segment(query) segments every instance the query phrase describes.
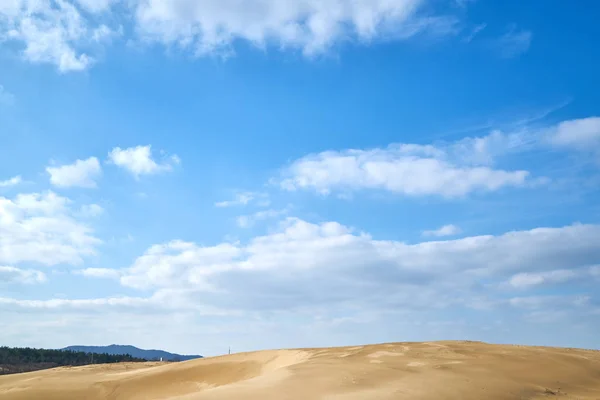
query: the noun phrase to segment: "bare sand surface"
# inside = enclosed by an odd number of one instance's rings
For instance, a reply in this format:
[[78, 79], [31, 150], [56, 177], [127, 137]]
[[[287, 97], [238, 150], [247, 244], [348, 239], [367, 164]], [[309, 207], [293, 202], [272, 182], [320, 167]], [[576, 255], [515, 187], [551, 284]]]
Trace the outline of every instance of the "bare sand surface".
[[600, 400], [600, 351], [536, 347], [493, 345], [476, 342], [436, 342], [432, 343], [402, 343], [339, 348], [267, 351], [231, 355], [170, 364], [160, 363], [97, 365], [73, 368], [62, 368], [0, 377], [0, 400], [70, 400], [122, 399], [143, 400], [220, 400], [224, 399], [275, 400], [289, 399], [294, 400], [320, 399], [324, 400], [403, 399], [558, 399]]

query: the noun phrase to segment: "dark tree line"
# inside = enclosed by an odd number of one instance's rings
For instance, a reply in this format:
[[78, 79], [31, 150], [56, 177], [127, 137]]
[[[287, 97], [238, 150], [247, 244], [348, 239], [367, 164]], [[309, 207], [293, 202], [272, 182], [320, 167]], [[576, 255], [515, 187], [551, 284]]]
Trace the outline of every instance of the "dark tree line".
[[27, 372], [44, 369], [53, 368], [61, 366], [80, 366], [92, 364], [100, 364], [124, 362], [143, 362], [147, 360], [133, 357], [129, 354], [125, 355], [111, 355], [106, 353], [100, 354], [94, 353], [76, 352], [68, 350], [56, 350], [25, 348], [18, 348], [0, 347], [0, 375], [23, 372]]

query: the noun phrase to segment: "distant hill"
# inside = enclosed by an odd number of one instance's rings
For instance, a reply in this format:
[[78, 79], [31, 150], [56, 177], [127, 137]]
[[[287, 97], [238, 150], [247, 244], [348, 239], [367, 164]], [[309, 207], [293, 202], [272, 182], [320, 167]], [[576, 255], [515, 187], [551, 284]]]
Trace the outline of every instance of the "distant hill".
[[132, 356], [132, 357], [145, 359], [151, 361], [163, 359], [163, 361], [183, 361], [201, 358], [203, 357], [200, 355], [182, 355], [159, 350], [148, 350], [140, 349], [134, 346], [126, 345], [117, 345], [113, 344], [108, 346], [70, 346], [63, 349], [63, 350], [67, 350], [90, 353], [97, 353], [101, 354], [106, 353], [110, 355], [123, 355], [128, 354]]
[[92, 364], [101, 364], [127, 362], [143, 362], [147, 360], [135, 357], [128, 355], [93, 354], [85, 352], [79, 352], [63, 350], [35, 349], [31, 348], [18, 348], [0, 347], [0, 375], [35, 371], [63, 366], [80, 366]]

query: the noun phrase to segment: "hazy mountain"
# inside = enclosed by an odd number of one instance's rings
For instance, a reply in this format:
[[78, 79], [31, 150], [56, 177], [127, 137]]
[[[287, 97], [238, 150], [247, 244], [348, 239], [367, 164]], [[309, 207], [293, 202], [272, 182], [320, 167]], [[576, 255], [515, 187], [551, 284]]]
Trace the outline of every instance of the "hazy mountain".
[[128, 354], [134, 357], [149, 360], [160, 360], [161, 358], [165, 361], [184, 361], [203, 357], [200, 355], [182, 355], [168, 352], [161, 350], [148, 350], [140, 349], [136, 347], [128, 345], [117, 345], [113, 344], [108, 346], [69, 346], [63, 349], [65, 350], [80, 351], [90, 353], [100, 353], [98, 354], [106, 353], [112, 355], [121, 355]]

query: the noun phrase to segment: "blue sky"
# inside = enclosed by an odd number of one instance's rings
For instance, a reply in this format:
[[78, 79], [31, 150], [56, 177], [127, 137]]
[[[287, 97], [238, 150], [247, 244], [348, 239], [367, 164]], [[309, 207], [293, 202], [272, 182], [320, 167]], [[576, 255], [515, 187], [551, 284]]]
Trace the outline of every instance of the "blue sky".
[[500, 342], [599, 348], [600, 310], [600, 105], [597, 6], [540, 1], [428, 0], [301, 1], [17, 0], [0, 3], [0, 288], [1, 344], [57, 348], [68, 345], [120, 343], [207, 355], [268, 348], [341, 345], [406, 340], [470, 339]]

